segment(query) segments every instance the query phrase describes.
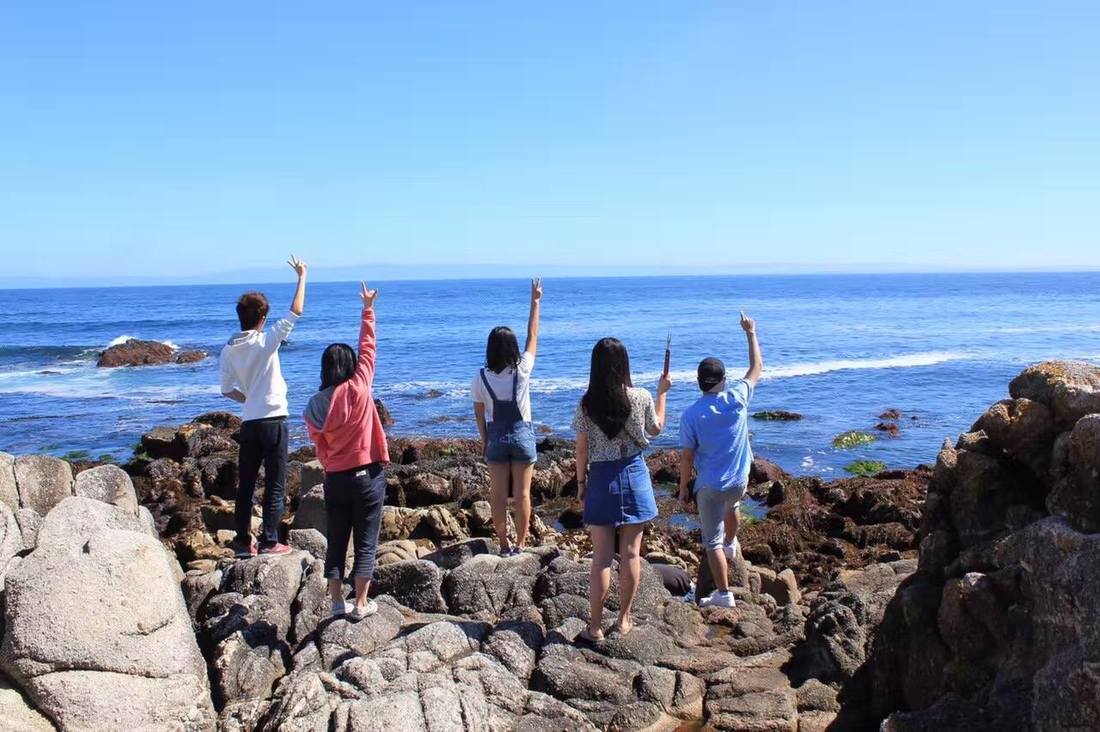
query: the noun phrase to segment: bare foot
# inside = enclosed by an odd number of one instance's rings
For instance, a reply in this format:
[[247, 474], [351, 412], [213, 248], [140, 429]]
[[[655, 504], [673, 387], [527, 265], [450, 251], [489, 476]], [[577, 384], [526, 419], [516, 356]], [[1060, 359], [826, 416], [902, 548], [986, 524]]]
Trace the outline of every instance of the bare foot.
[[632, 619], [628, 618], [619, 618], [614, 625], [612, 629], [612, 632], [625, 636], [633, 629], [634, 623]]
[[579, 639], [589, 643], [598, 643], [604, 640], [604, 635], [602, 629], [598, 628], [586, 627], [578, 636]]

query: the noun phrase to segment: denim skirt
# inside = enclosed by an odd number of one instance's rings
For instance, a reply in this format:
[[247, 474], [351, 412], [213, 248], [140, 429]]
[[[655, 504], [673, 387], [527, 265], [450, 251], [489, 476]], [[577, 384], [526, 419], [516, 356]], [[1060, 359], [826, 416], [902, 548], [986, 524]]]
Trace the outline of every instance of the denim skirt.
[[658, 512], [649, 472], [643, 456], [639, 453], [635, 456], [618, 460], [591, 463], [589, 467], [588, 485], [584, 500], [583, 520], [586, 525], [603, 526], [617, 526], [644, 523], [656, 519]]

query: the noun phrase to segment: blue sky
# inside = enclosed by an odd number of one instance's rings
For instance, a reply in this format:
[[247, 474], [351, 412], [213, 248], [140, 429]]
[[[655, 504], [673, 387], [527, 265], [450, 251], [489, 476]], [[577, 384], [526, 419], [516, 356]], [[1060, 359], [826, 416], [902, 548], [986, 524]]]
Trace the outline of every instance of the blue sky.
[[543, 266], [559, 271], [614, 272], [621, 268], [741, 271], [842, 271], [1100, 267], [1100, 2], [728, 2], [688, 4], [638, 1], [597, 3], [175, 3], [6, 2], [0, 6], [0, 243], [7, 266], [3, 278], [107, 279], [197, 277], [270, 268], [294, 251], [323, 272], [376, 262], [429, 274]]

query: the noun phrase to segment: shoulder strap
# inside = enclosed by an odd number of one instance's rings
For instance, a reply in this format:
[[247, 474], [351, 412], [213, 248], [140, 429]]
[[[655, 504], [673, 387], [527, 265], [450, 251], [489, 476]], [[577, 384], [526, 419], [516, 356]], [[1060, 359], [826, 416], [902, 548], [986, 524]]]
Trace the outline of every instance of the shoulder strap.
[[513, 378], [512, 393], [512, 401], [517, 403], [518, 387], [518, 366], [514, 370]]
[[486, 375], [484, 368], [480, 370], [480, 375], [484, 385], [493, 402], [496, 403], [498, 400], [493, 390], [488, 381]]

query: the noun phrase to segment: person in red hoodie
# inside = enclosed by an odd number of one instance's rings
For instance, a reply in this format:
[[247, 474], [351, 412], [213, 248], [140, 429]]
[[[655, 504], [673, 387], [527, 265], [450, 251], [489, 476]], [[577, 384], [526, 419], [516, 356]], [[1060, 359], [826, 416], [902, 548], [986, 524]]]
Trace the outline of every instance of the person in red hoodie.
[[[385, 433], [372, 395], [376, 358], [376, 343], [374, 303], [378, 293], [361, 283], [362, 308], [358, 357], [348, 344], [336, 343], [326, 347], [322, 357], [320, 390], [312, 396], [304, 414], [307, 428], [325, 472], [324, 483], [328, 543], [325, 570], [334, 617], [346, 615], [357, 620], [377, 612], [377, 604], [367, 596], [373, 574], [386, 488], [383, 467], [389, 460]], [[343, 588], [348, 541], [354, 536], [354, 604], [347, 602]]]

